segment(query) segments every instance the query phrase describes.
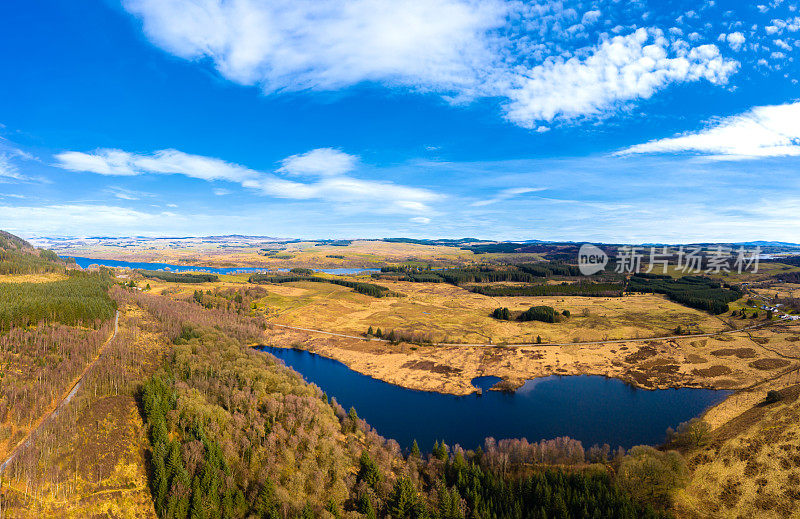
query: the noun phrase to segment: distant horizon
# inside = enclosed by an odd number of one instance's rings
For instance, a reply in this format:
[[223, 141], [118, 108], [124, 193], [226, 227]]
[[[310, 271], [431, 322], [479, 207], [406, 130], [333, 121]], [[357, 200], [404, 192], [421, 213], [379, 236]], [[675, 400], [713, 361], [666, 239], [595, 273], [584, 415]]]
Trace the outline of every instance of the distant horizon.
[[642, 246], [697, 245], [752, 245], [800, 247], [800, 243], [777, 240], [712, 241], [680, 242], [645, 241], [637, 242], [577, 240], [508, 239], [501, 239], [466, 237], [453, 238], [447, 237], [434, 237], [424, 238], [404, 236], [362, 237], [336, 238], [286, 237], [263, 235], [228, 234], [218, 235], [178, 235], [150, 236], [143, 235], [115, 236], [50, 236], [38, 235], [26, 236], [22, 233], [19, 237], [29, 240], [127, 240], [173, 240], [235, 238], [270, 241], [278, 243], [287, 242], [363, 241], [408, 240], [414, 240], [432, 242], [442, 241], [468, 243], [508, 243], [531, 244], [539, 243], [544, 244], [576, 244], [589, 243], [605, 245], [638, 245]]

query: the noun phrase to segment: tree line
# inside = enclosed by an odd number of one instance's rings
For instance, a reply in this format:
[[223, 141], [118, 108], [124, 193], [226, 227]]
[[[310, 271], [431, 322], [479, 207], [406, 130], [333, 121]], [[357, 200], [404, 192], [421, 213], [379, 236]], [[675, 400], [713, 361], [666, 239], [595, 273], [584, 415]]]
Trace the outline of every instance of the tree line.
[[742, 295], [740, 288], [723, 285], [718, 281], [709, 278], [697, 276], [685, 276], [674, 280], [669, 276], [641, 273], [632, 275], [629, 281], [627, 290], [631, 292], [654, 293], [665, 294], [671, 301], [693, 308], [710, 312], [715, 315], [723, 314], [729, 310], [729, 303], [739, 299]]
[[254, 284], [273, 283], [308, 282], [328, 283], [351, 288], [357, 292], [363, 294], [373, 297], [388, 297], [396, 294], [392, 292], [386, 287], [377, 284], [353, 281], [335, 278], [327, 278], [316, 276], [268, 275], [270, 274], [254, 274], [249, 277], [249, 282]]
[[156, 270], [136, 270], [142, 275], [149, 278], [158, 279], [168, 282], [181, 283], [198, 283], [215, 282], [219, 281], [218, 275], [207, 273], [178, 273]]
[[624, 283], [610, 283], [590, 282], [566, 283], [556, 284], [501, 285], [485, 286], [473, 286], [468, 289], [472, 292], [493, 297], [516, 296], [577, 296], [600, 297], [622, 297], [625, 287]]

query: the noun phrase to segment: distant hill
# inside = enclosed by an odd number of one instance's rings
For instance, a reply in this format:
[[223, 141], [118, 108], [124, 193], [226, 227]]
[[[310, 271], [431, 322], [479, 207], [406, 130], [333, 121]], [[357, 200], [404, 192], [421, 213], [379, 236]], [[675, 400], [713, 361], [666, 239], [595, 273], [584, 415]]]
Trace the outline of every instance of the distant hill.
[[7, 250], [21, 250], [25, 249], [32, 250], [35, 248], [30, 243], [12, 234], [2, 230], [0, 230], [0, 249]]
[[60, 272], [64, 271], [66, 264], [57, 254], [50, 250], [34, 248], [30, 243], [10, 233], [0, 230], [0, 275], [15, 274], [37, 274], [51, 272]]

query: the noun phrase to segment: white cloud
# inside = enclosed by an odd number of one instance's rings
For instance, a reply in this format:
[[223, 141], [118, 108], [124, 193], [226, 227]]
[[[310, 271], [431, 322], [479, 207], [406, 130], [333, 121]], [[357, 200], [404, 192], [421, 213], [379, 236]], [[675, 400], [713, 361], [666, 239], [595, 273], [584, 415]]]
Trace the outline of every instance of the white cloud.
[[426, 217], [413, 217], [409, 219], [411, 222], [421, 224], [429, 224], [431, 221], [431, 219]]
[[601, 11], [597, 10], [592, 10], [584, 13], [580, 23], [584, 25], [589, 25], [597, 22], [601, 15]]
[[281, 161], [282, 166], [278, 171], [285, 172], [294, 175], [321, 176], [329, 176], [340, 175], [353, 170], [359, 158], [331, 148], [319, 148], [303, 154], [293, 155]]
[[500, 0], [478, 2], [459, 0], [237, 0], [124, 0], [125, 9], [142, 18], [147, 37], [166, 50], [187, 59], [210, 58], [224, 77], [245, 85], [258, 84], [267, 92], [310, 89], [336, 89], [363, 81], [384, 81], [413, 87], [450, 89], [469, 80], [478, 68], [493, 60], [485, 33], [503, 24], [508, 7]]
[[741, 160], [767, 157], [800, 156], [800, 102], [781, 105], [756, 107], [743, 114], [724, 118], [714, 122], [705, 129], [698, 132], [686, 134], [678, 137], [656, 140], [630, 147], [617, 153], [617, 155], [626, 155], [648, 153], [667, 153], [694, 152], [703, 154], [710, 160]]
[[162, 150], [150, 155], [136, 154], [116, 149], [101, 149], [91, 153], [86, 153], [71, 151], [55, 154], [59, 166], [67, 170], [90, 172], [103, 175], [124, 176], [132, 176], [146, 173], [169, 174], [179, 174], [205, 180], [225, 180], [239, 183], [258, 174], [256, 172], [235, 164], [228, 163], [219, 159], [187, 154], [173, 149]]
[[783, 40], [781, 39], [775, 39], [773, 43], [777, 46], [787, 51], [792, 51], [793, 47]]
[[219, 196], [223, 196], [231, 194], [231, 191], [227, 189], [219, 188], [214, 188], [212, 191], [215, 195]]
[[521, 195], [533, 192], [545, 191], [548, 188], [519, 187], [517, 188], [510, 188], [500, 191], [494, 198], [474, 202], [472, 205], [476, 207], [481, 207], [497, 203]]
[[735, 51], [740, 50], [742, 46], [745, 42], [745, 36], [740, 32], [734, 32], [728, 34], [726, 38], [728, 45]]
[[[604, 116], [626, 103], [650, 97], [671, 84], [704, 80], [723, 85], [736, 69], [736, 62], [722, 57], [714, 45], [692, 47], [673, 32], [667, 41], [661, 30], [618, 27], [633, 33], [609, 39], [600, 32], [598, 44], [586, 46], [590, 38], [585, 27], [598, 23], [603, 13], [596, 9], [580, 13], [557, 2], [529, 3], [496, 0], [122, 0], [127, 10], [142, 20], [145, 33], [153, 43], [181, 58], [212, 63], [223, 77], [243, 85], [258, 85], [266, 94], [308, 90], [338, 90], [364, 82], [439, 94], [455, 104], [479, 98], [499, 98], [504, 105], [507, 119], [526, 128], [537, 128], [536, 121], [569, 120], [584, 116]], [[693, 42], [702, 38], [697, 32], [689, 35]]]
[[639, 30], [627, 36], [618, 36], [603, 42], [588, 58], [553, 59], [516, 78], [509, 94], [511, 101], [507, 106], [507, 118], [525, 127], [534, 128], [537, 120], [551, 121], [558, 116], [572, 118], [589, 115], [598, 116], [608, 112], [622, 102], [650, 97], [657, 91], [672, 83], [689, 82], [705, 79], [714, 84], [723, 84], [737, 68], [736, 62], [723, 58], [715, 45], [704, 45], [696, 47], [680, 46], [673, 52], [660, 31]]
[[323, 148], [285, 158], [276, 173], [313, 177], [307, 182], [284, 179], [276, 174], [259, 171], [215, 158], [187, 154], [176, 150], [161, 150], [149, 155], [131, 153], [126, 151], [105, 149], [90, 153], [70, 151], [56, 154], [57, 166], [67, 170], [88, 172], [106, 175], [128, 176], [146, 174], [177, 174], [208, 181], [222, 180], [236, 183], [269, 196], [299, 200], [310, 199], [322, 199], [337, 203], [380, 203], [384, 210], [393, 210], [400, 213], [418, 213], [431, 211], [429, 204], [440, 199], [440, 195], [425, 189], [398, 185], [391, 182], [359, 179], [346, 175], [356, 168], [358, 157], [328, 148]]

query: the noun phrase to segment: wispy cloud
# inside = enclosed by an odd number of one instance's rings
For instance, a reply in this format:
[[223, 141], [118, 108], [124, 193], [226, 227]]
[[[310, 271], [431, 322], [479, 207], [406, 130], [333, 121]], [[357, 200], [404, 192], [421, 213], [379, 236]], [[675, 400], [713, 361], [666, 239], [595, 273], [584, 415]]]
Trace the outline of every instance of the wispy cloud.
[[627, 155], [651, 153], [676, 153], [691, 152], [700, 154], [710, 160], [742, 160], [771, 157], [800, 156], [800, 102], [782, 105], [755, 107], [746, 113], [714, 121], [703, 130], [676, 137], [656, 140], [630, 147], [616, 153], [616, 155]]
[[36, 158], [18, 149], [13, 148], [8, 152], [0, 153], [0, 183], [40, 183], [45, 184], [50, 182], [48, 179], [37, 176], [31, 176], [20, 172], [20, 167], [11, 159], [17, 158], [21, 158], [25, 160], [37, 160]]
[[25, 180], [25, 177], [19, 173], [18, 169], [9, 159], [8, 155], [0, 155], [0, 183], [21, 180]]
[[[149, 40], [172, 54], [191, 60], [210, 60], [222, 76], [241, 85], [257, 85], [267, 94], [308, 90], [340, 90], [366, 81], [422, 92], [434, 92], [457, 104], [480, 98], [499, 98], [507, 119], [526, 128], [541, 128], [539, 123], [609, 115], [625, 104], [650, 97], [669, 85], [702, 80], [724, 85], [737, 68], [737, 61], [723, 57], [716, 45], [688, 43], [676, 32], [665, 33], [657, 27], [616, 26], [617, 36], [599, 28], [590, 38], [588, 28], [598, 24], [603, 11], [578, 5], [567, 7], [561, 1], [526, 3], [502, 0], [308, 0], [276, 1], [242, 0], [123, 0], [126, 9], [141, 19]], [[729, 45], [739, 45], [736, 36]], [[615, 27], [609, 18], [605, 26]]]
[[151, 198], [155, 194], [134, 190], [133, 190], [118, 186], [110, 186], [105, 189], [105, 192], [119, 199], [132, 201], [139, 200], [143, 198]]
[[500, 202], [521, 195], [534, 192], [543, 191], [547, 189], [541, 187], [537, 188], [529, 187], [519, 187], [515, 188], [511, 188], [505, 189], [496, 194], [493, 198], [477, 201], [472, 204], [473, 206], [478, 207], [486, 206]]
[[134, 229], [157, 228], [163, 226], [166, 221], [174, 222], [184, 219], [180, 215], [170, 212], [150, 213], [119, 206], [98, 204], [55, 204], [36, 206], [0, 206], [0, 228], [23, 232], [25, 235], [50, 233], [72, 235], [78, 230], [96, 230], [116, 234]]
[[[96, 173], [103, 175], [126, 176], [149, 174], [176, 174], [208, 181], [225, 181], [237, 183], [258, 193], [275, 197], [301, 200], [310, 199], [320, 199], [339, 204], [381, 205], [382, 210], [400, 213], [422, 213], [431, 212], [430, 203], [440, 200], [443, 196], [426, 189], [403, 186], [391, 182], [361, 179], [351, 176], [359, 161], [358, 157], [334, 149], [322, 148], [304, 154], [288, 157], [281, 162], [282, 166], [273, 173], [259, 171], [215, 158], [188, 154], [175, 150], [161, 150], [149, 155], [132, 153], [120, 150], [99, 150], [89, 153], [71, 151], [56, 154], [57, 166], [67, 170]], [[295, 180], [279, 177], [281, 173], [300, 178]]]

